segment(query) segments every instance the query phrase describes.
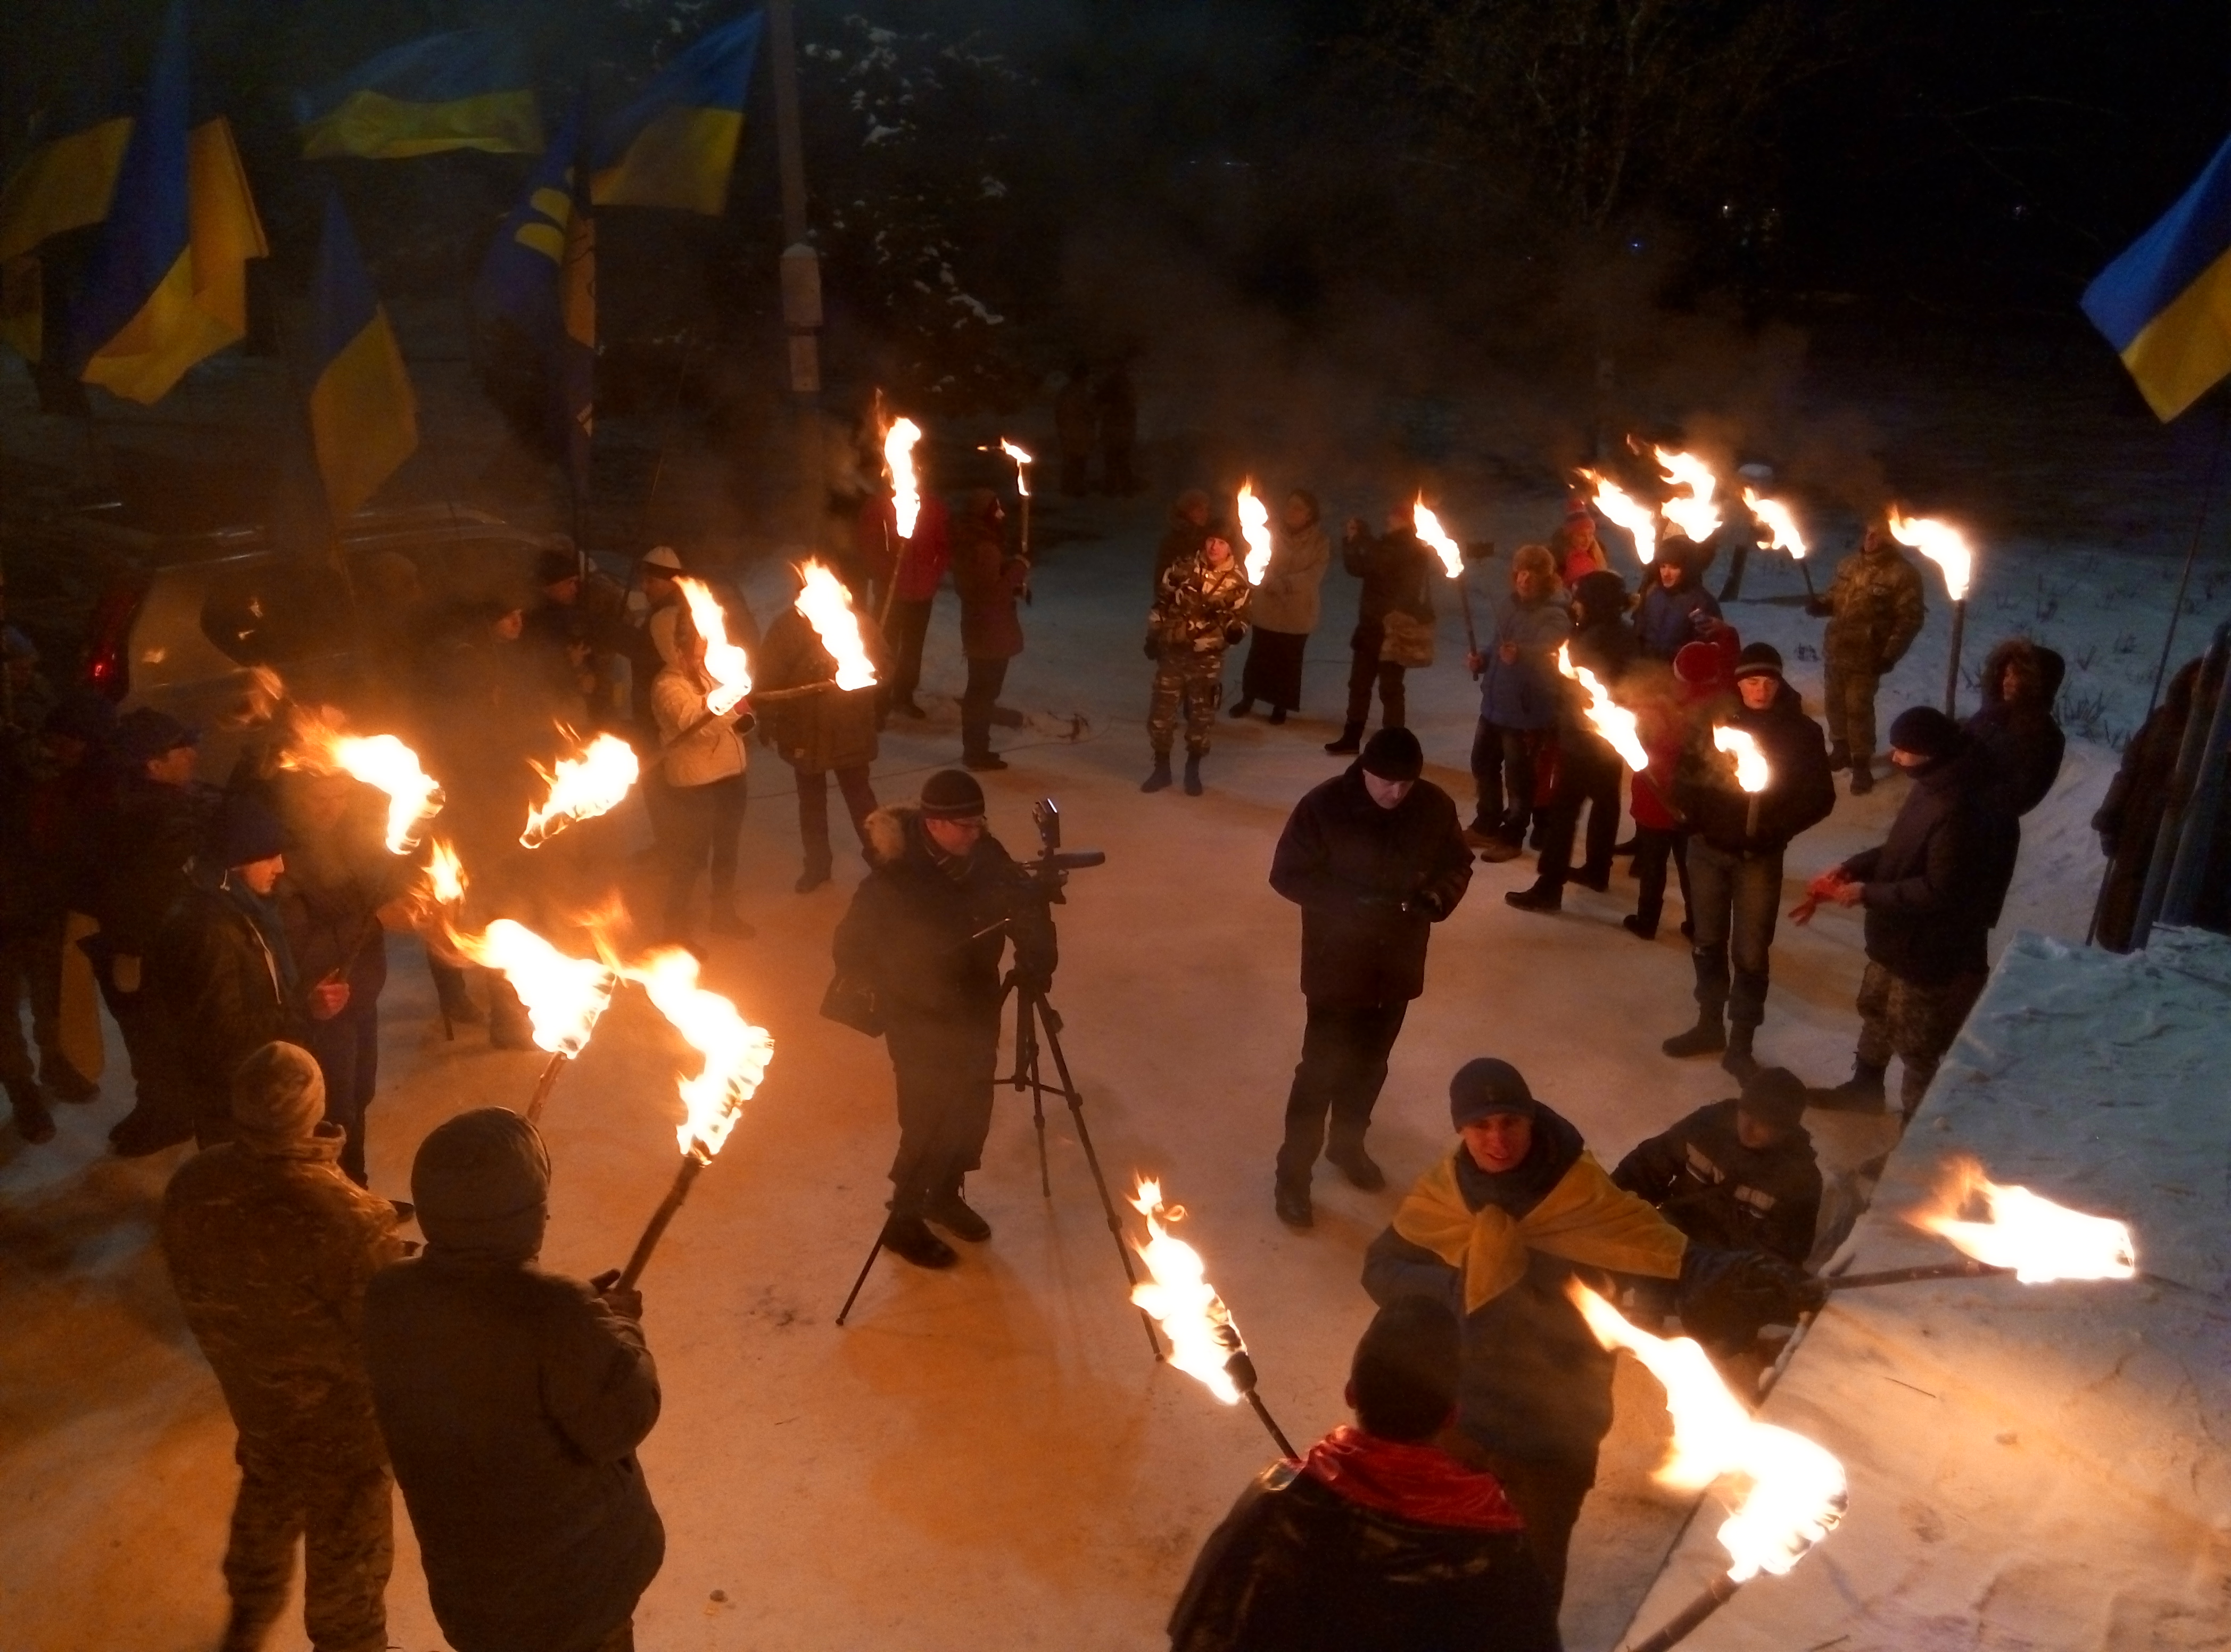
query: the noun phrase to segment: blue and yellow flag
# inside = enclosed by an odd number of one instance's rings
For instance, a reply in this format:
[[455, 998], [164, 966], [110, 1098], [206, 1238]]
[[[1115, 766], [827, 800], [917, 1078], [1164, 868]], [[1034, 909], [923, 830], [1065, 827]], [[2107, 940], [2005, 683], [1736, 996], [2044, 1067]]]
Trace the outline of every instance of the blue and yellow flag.
[[327, 201], [314, 293], [309, 414], [315, 450], [333, 516], [338, 522], [352, 515], [414, 450], [417, 444], [414, 397], [396, 338], [366, 270], [348, 220], [337, 195]]
[[763, 14], [757, 11], [705, 35], [605, 126], [598, 139], [592, 173], [592, 198], [596, 204], [676, 208], [718, 217], [724, 210], [728, 178], [742, 127], [744, 104], [763, 24]]
[[305, 159], [351, 156], [376, 159], [403, 159], [460, 149], [508, 153], [537, 153], [543, 148], [540, 121], [526, 52], [514, 36], [495, 30], [464, 30], [432, 36], [384, 52], [327, 86], [295, 96], [295, 113], [305, 135]]
[[79, 378], [146, 405], [159, 400], [192, 364], [245, 336], [245, 261], [268, 252], [228, 122], [220, 116], [189, 131], [189, 68], [184, 0], [172, 0], [145, 99], [126, 147], [104, 232], [71, 317], [72, 361], [83, 363]]
[[2082, 296], [2083, 311], [2118, 351], [2153, 411], [2165, 422], [2176, 417], [2231, 371], [2231, 141], [2227, 142], [2175, 206], [2093, 280]]
[[55, 236], [101, 222], [106, 218], [133, 124], [132, 113], [119, 87], [94, 75], [77, 78], [56, 106], [41, 116], [39, 137], [33, 149], [0, 189], [0, 337], [33, 362], [42, 359], [43, 340], [42, 279], [36, 249]]
[[475, 287], [474, 308], [482, 320], [504, 319], [527, 333], [538, 333], [554, 324], [557, 313], [558, 275], [565, 256], [567, 227], [573, 211], [579, 118], [577, 111], [560, 127], [529, 180], [523, 198], [500, 227], [484, 258]]

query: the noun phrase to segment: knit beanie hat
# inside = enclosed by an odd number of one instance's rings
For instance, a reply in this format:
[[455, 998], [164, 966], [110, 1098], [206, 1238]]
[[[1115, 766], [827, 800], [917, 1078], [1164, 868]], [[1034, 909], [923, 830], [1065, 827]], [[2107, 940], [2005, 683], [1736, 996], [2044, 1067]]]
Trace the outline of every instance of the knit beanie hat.
[[1573, 586], [1573, 597], [1594, 617], [1615, 616], [1624, 612], [1626, 603], [1626, 589], [1620, 575], [1610, 570], [1599, 570], [1584, 574]]
[[1786, 1130], [1799, 1124], [1807, 1103], [1807, 1091], [1802, 1080], [1784, 1066], [1759, 1068], [1743, 1082], [1737, 1109], [1771, 1128]]
[[1732, 675], [1739, 682], [1748, 677], [1768, 675], [1781, 677], [1783, 674], [1783, 659], [1778, 650], [1766, 642], [1756, 642], [1747, 645], [1742, 650]]
[[1364, 745], [1360, 761], [1364, 771], [1381, 780], [1398, 782], [1413, 782], [1421, 776], [1424, 761], [1422, 747], [1416, 735], [1406, 728], [1381, 728]]
[[1962, 737], [1957, 722], [1933, 706], [1919, 706], [1904, 711], [1892, 722], [1889, 732], [1892, 747], [1931, 760], [1952, 755], [1959, 748]]
[[1511, 1064], [1495, 1058], [1477, 1058], [1460, 1067], [1450, 1083], [1452, 1119], [1458, 1130], [1496, 1113], [1513, 1113], [1533, 1118], [1539, 1106], [1522, 1075]]
[[1397, 1442], [1427, 1440], [1446, 1422], [1456, 1406], [1461, 1376], [1461, 1333], [1454, 1315], [1446, 1305], [1424, 1296], [1399, 1297], [1378, 1312], [1356, 1346], [1350, 1375], [1358, 1421], [1365, 1433]]
[[212, 840], [213, 858], [217, 865], [229, 869], [280, 856], [284, 847], [284, 832], [277, 815], [260, 796], [237, 793], [224, 803]]
[[981, 820], [986, 813], [986, 798], [981, 786], [973, 776], [962, 770], [947, 769], [933, 774], [922, 785], [919, 800], [920, 813], [924, 819], [947, 820]]
[[293, 1043], [276, 1041], [264, 1044], [247, 1057], [235, 1072], [230, 1081], [230, 1111], [237, 1138], [252, 1151], [280, 1154], [311, 1136], [325, 1116], [326, 1088], [322, 1073], [311, 1053]]
[[550, 1159], [535, 1126], [505, 1108], [482, 1108], [461, 1113], [436, 1127], [423, 1142], [412, 1164], [411, 1186], [421, 1229], [433, 1247], [453, 1254], [469, 1253], [524, 1260], [538, 1254], [546, 1221]]

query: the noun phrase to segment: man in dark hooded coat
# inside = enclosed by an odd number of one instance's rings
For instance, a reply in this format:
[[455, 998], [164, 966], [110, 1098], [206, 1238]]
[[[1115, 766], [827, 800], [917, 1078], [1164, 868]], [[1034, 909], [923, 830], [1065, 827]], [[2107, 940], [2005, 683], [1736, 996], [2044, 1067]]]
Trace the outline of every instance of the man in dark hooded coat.
[[484, 1108], [454, 1116], [425, 1137], [412, 1167], [412, 1190], [428, 1250], [377, 1275], [365, 1298], [365, 1344], [373, 1400], [418, 1541], [433, 1613], [455, 1652], [630, 1652], [634, 1606], [663, 1564], [663, 1531], [635, 1453], [660, 1414], [659, 1379], [642, 1332], [640, 1293], [613, 1289], [617, 1275], [584, 1284], [534, 1267], [546, 1223], [550, 1159], [535, 1127], [505, 1109]]
[[1982, 706], [1963, 726], [1989, 759], [2000, 809], [2014, 819], [2025, 816], [2042, 801], [2058, 777], [2066, 752], [2066, 736], [2053, 711], [2066, 671], [2066, 659], [2057, 651], [2019, 637], [2006, 639], [1990, 650], [1981, 677]]

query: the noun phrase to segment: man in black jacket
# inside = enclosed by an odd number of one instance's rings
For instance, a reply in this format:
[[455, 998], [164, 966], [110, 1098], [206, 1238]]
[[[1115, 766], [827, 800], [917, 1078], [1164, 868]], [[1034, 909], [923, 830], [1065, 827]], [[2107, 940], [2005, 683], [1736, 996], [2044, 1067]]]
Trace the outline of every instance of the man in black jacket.
[[634, 1606], [663, 1562], [663, 1530], [635, 1453], [660, 1416], [660, 1383], [641, 1327], [641, 1294], [616, 1290], [617, 1274], [583, 1284], [534, 1267], [548, 1216], [549, 1156], [533, 1124], [501, 1108], [468, 1111], [439, 1124], [419, 1147], [411, 1180], [427, 1252], [374, 1275], [364, 1298], [364, 1346], [373, 1405], [417, 1535], [433, 1614], [456, 1652], [630, 1652]]
[[1437, 563], [1417, 534], [1408, 509], [1388, 511], [1386, 533], [1374, 537], [1360, 518], [1348, 521], [1342, 544], [1342, 561], [1348, 573], [1361, 580], [1357, 622], [1350, 639], [1352, 658], [1344, 727], [1340, 737], [1325, 747], [1328, 753], [1345, 755], [1357, 752], [1368, 716], [1374, 684], [1379, 689], [1384, 728], [1401, 728], [1406, 722], [1405, 664], [1384, 657], [1388, 614], [1398, 612], [1430, 625], [1432, 616], [1431, 586]]
[[895, 1074], [901, 1139], [889, 1174], [894, 1189], [881, 1243], [918, 1267], [950, 1267], [956, 1254], [925, 1224], [930, 1221], [972, 1243], [989, 1240], [991, 1227], [963, 1198], [964, 1176], [979, 1166], [990, 1122], [1002, 999], [1000, 960], [1009, 937], [1015, 943], [1014, 970], [1019, 985], [1042, 991], [1051, 983], [1058, 957], [1051, 916], [1000, 843], [986, 831], [984, 791], [966, 772], [945, 769], [924, 782], [918, 804], [881, 809], [869, 820], [870, 870], [835, 933], [833, 949], [838, 975], [870, 987]]
[[[1540, 812], [1541, 847], [1536, 883], [1529, 889], [1505, 892], [1506, 903], [1521, 910], [1548, 912], [1561, 910], [1562, 887], [1569, 880], [1600, 891], [1607, 888], [1619, 820], [1622, 763], [1619, 753], [1596, 732], [1586, 716], [1588, 696], [1576, 682], [1567, 682], [1556, 732], [1558, 744], [1554, 789]], [[1568, 645], [1570, 663], [1590, 672], [1610, 692], [1635, 661], [1639, 650], [1635, 633], [1626, 619], [1626, 592], [1619, 574], [1600, 570], [1583, 576], [1573, 591], [1575, 632]], [[1585, 863], [1575, 878], [1571, 858], [1581, 807], [1589, 808]]]
[[2001, 642], [1989, 651], [1982, 675], [1982, 706], [1964, 724], [1965, 732], [1983, 749], [1992, 767], [2001, 809], [2014, 818], [2025, 816], [2046, 798], [2059, 774], [2066, 752], [2066, 735], [2053, 715], [2054, 703], [2066, 671], [2062, 655], [2018, 636]]
[[1949, 717], [1933, 708], [1919, 706], [1900, 714], [1891, 728], [1892, 759], [1914, 782], [1884, 843], [1829, 869], [1807, 887], [1812, 900], [1865, 908], [1866, 965], [1858, 998], [1861, 1028], [1852, 1079], [1814, 1099], [1816, 1105], [1875, 1111], [1885, 1105], [1884, 1079], [1891, 1055], [1902, 1059], [1902, 1111], [1910, 1120], [1984, 984], [1988, 967], [1987, 943], [2011, 882], [2018, 840], [1986, 753]]
[[1460, 1330], [1445, 1305], [1411, 1296], [1381, 1308], [1357, 1345], [1346, 1395], [1357, 1422], [1334, 1429], [1298, 1463], [1284, 1461], [1261, 1473], [1204, 1545], [1168, 1625], [1174, 1652], [1555, 1652], [1560, 1644], [1555, 1610], [1539, 1566], [1525, 1545], [1522, 1521], [1492, 1474], [1459, 1461], [1438, 1443], [1454, 1419], [1461, 1370]]
[[1405, 729], [1387, 728], [1374, 734], [1358, 761], [1340, 776], [1314, 787], [1295, 807], [1276, 848], [1270, 881], [1277, 892], [1303, 907], [1302, 987], [1308, 1006], [1303, 1046], [1286, 1106], [1284, 1138], [1277, 1160], [1275, 1204], [1280, 1220], [1299, 1229], [1313, 1224], [1310, 1179], [1321, 1151], [1360, 1189], [1383, 1188], [1385, 1176], [1364, 1149], [1364, 1138], [1409, 1001], [1421, 994], [1431, 925], [1453, 912], [1471, 878], [1471, 853], [1464, 845], [1455, 804], [1441, 788], [1422, 779], [1423, 753], [1416, 735]]
[[1743, 704], [1729, 725], [1753, 740], [1770, 771], [1763, 790], [1752, 794], [1740, 788], [1736, 760], [1718, 751], [1705, 734], [1676, 781], [1677, 800], [1691, 823], [1689, 864], [1697, 1022], [1692, 1028], [1663, 1041], [1663, 1052], [1676, 1058], [1723, 1053], [1722, 1066], [1741, 1080], [1756, 1068], [1753, 1036], [1763, 1016], [1769, 981], [1769, 952], [1780, 906], [1785, 850], [1794, 838], [1827, 817], [1835, 804], [1833, 776], [1820, 727], [1804, 713], [1801, 696], [1783, 680], [1782, 656], [1769, 644], [1744, 647], [1734, 673]]
[[1801, 1122], [1807, 1095], [1803, 1082], [1786, 1068], [1767, 1066], [1745, 1079], [1740, 1097], [1708, 1105], [1629, 1151], [1612, 1174], [1613, 1183], [1645, 1199], [1691, 1240], [1723, 1249], [1761, 1249], [1802, 1268], [1813, 1248], [1823, 1185], [1810, 1137]]

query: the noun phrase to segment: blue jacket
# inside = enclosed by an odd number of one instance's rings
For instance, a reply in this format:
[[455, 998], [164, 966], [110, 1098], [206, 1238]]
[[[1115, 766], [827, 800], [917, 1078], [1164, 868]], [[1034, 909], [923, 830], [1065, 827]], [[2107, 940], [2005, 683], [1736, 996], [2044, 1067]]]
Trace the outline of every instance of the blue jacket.
[[1694, 573], [1687, 573], [1681, 583], [1669, 590], [1655, 579], [1644, 591], [1635, 623], [1643, 654], [1649, 658], [1670, 661], [1685, 644], [1702, 639], [1695, 620], [1699, 613], [1717, 619], [1722, 615], [1718, 601], [1702, 587]]
[[[1562, 698], [1555, 656], [1573, 634], [1570, 616], [1563, 605], [1554, 599], [1510, 604], [1498, 620], [1493, 641], [1486, 649], [1482, 683], [1481, 714], [1483, 720], [1501, 728], [1524, 730], [1548, 729], [1557, 721]], [[1519, 658], [1509, 663], [1502, 659], [1499, 650], [1505, 644], [1516, 645]]]

